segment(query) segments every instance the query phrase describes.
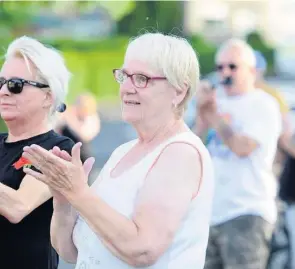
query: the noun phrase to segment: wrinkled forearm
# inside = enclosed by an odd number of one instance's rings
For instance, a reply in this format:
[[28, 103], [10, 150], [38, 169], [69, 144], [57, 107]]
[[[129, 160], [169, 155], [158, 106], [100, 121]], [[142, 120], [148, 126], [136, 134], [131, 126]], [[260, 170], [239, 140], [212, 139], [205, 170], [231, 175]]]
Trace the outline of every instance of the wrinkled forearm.
[[151, 257], [147, 244], [147, 240], [144, 240], [140, 231], [135, 222], [125, 217], [109, 206], [103, 201], [93, 192], [89, 189], [85, 194], [79, 195], [70, 199], [71, 203], [87, 223], [92, 230], [97, 234], [102, 242], [113, 254], [132, 266], [142, 266], [150, 263]]
[[77, 250], [73, 242], [72, 236], [77, 217], [77, 213], [75, 209], [73, 209], [71, 205], [67, 203], [65, 204], [59, 204], [54, 199], [54, 210], [51, 223], [51, 238], [52, 244], [55, 249], [62, 258], [66, 261], [70, 263], [75, 263], [77, 258]]
[[0, 214], [10, 221], [12, 223], [17, 223], [21, 221], [27, 214], [30, 210], [26, 205], [19, 197], [17, 194], [17, 192], [13, 189], [4, 185], [4, 184], [0, 183]]

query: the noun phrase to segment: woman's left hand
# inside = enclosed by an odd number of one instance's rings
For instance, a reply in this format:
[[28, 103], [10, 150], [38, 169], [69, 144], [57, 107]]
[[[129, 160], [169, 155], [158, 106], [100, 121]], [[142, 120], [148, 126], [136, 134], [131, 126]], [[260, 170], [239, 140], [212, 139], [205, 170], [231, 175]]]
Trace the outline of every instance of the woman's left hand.
[[66, 161], [41, 147], [37, 145], [33, 145], [25, 147], [24, 150], [23, 157], [29, 160], [32, 164], [37, 169], [43, 173], [41, 173], [33, 170], [29, 168], [24, 168], [25, 173], [32, 176], [41, 181], [47, 185], [52, 189], [62, 194], [67, 199], [79, 193], [84, 191], [88, 186], [87, 181], [87, 175], [83, 168], [82, 162], [80, 158], [80, 154], [81, 142], [75, 144], [72, 150], [72, 157], [71, 161]]

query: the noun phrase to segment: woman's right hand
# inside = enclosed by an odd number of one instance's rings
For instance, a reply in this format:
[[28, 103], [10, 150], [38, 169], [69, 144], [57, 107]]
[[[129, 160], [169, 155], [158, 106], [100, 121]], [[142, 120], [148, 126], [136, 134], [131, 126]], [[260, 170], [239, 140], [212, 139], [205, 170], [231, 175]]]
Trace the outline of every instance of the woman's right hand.
[[[55, 146], [50, 152], [51, 152], [58, 157], [70, 162], [72, 160], [72, 156], [67, 152], [63, 150], [62, 151], [59, 147]], [[50, 188], [50, 190], [53, 196], [54, 200], [55, 203], [62, 204], [68, 203], [68, 202], [65, 197], [58, 192]], [[91, 170], [94, 164], [95, 160], [93, 157], [89, 157], [84, 163], [83, 166], [86, 176], [87, 174], [87, 179]]]

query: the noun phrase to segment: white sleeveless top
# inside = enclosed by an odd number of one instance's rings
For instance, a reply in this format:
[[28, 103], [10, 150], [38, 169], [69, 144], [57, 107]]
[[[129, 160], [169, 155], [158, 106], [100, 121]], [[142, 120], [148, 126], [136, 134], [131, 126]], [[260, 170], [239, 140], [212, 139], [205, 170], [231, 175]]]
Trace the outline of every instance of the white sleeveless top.
[[[117, 164], [137, 142], [137, 140], [131, 141], [117, 148], [112, 155], [104, 167], [95, 183], [92, 186], [95, 190], [98, 196], [102, 199], [110, 206], [126, 217], [131, 219], [134, 212], [135, 203], [139, 189], [143, 186], [147, 173], [164, 148], [171, 143], [182, 142], [190, 144], [198, 150], [202, 159], [202, 178], [198, 193], [192, 200], [188, 212], [183, 219], [171, 245], [155, 264], [144, 268], [153, 269], [203, 269], [208, 239], [211, 210], [211, 204], [213, 193], [213, 170], [210, 156], [207, 150], [199, 138], [191, 132], [185, 132], [174, 136], [161, 144], [148, 154], [138, 163], [130, 169], [125, 171], [119, 177], [113, 178], [110, 175], [111, 171]], [[76, 269], [134, 269], [135, 267], [129, 265], [112, 254], [103, 244], [97, 235], [94, 233], [81, 216], [79, 216], [73, 232], [73, 240], [78, 252]], [[171, 166], [166, 169], [173, 169]]]

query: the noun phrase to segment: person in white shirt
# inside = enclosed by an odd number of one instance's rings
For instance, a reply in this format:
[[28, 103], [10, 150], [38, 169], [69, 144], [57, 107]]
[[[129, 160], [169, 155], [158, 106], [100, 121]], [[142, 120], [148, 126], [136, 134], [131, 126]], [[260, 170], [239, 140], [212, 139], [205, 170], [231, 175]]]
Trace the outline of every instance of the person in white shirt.
[[[265, 269], [269, 251], [269, 244], [276, 220], [277, 210], [275, 201], [277, 190], [276, 181], [272, 171], [272, 167], [282, 126], [281, 116], [278, 104], [273, 97], [259, 89], [255, 88], [255, 57], [253, 49], [244, 41], [237, 39], [230, 39], [221, 46], [216, 56], [216, 65], [222, 86], [212, 89], [208, 82], [202, 82], [198, 96], [198, 113], [199, 119], [198, 130], [200, 137], [204, 132], [208, 133], [207, 139], [209, 151], [213, 160], [216, 185], [211, 223], [210, 235], [205, 268], [210, 269], [230, 268], [245, 269]], [[218, 94], [221, 90], [225, 94]]]
[[191, 94], [195, 92], [199, 76], [198, 60], [195, 52], [189, 43], [183, 38], [155, 33], [140, 35], [129, 44], [122, 67], [113, 71], [115, 79], [120, 85], [120, 92], [123, 119], [131, 124], [138, 132], [138, 139], [129, 142], [116, 149], [102, 170], [97, 180], [89, 188], [86, 176], [83, 171], [79, 153], [80, 143], [74, 146], [71, 159], [64, 156], [55, 148], [52, 153], [33, 146], [25, 148], [24, 157], [30, 160], [43, 174], [27, 169], [23, 171], [46, 183], [54, 191], [54, 212], [51, 225], [51, 237], [53, 246], [66, 261], [76, 263], [76, 268], [99, 269], [129, 269], [134, 268], [165, 269], [203, 269], [208, 239], [214, 183], [212, 162], [208, 151], [201, 141], [188, 127], [183, 120], [183, 112]]

